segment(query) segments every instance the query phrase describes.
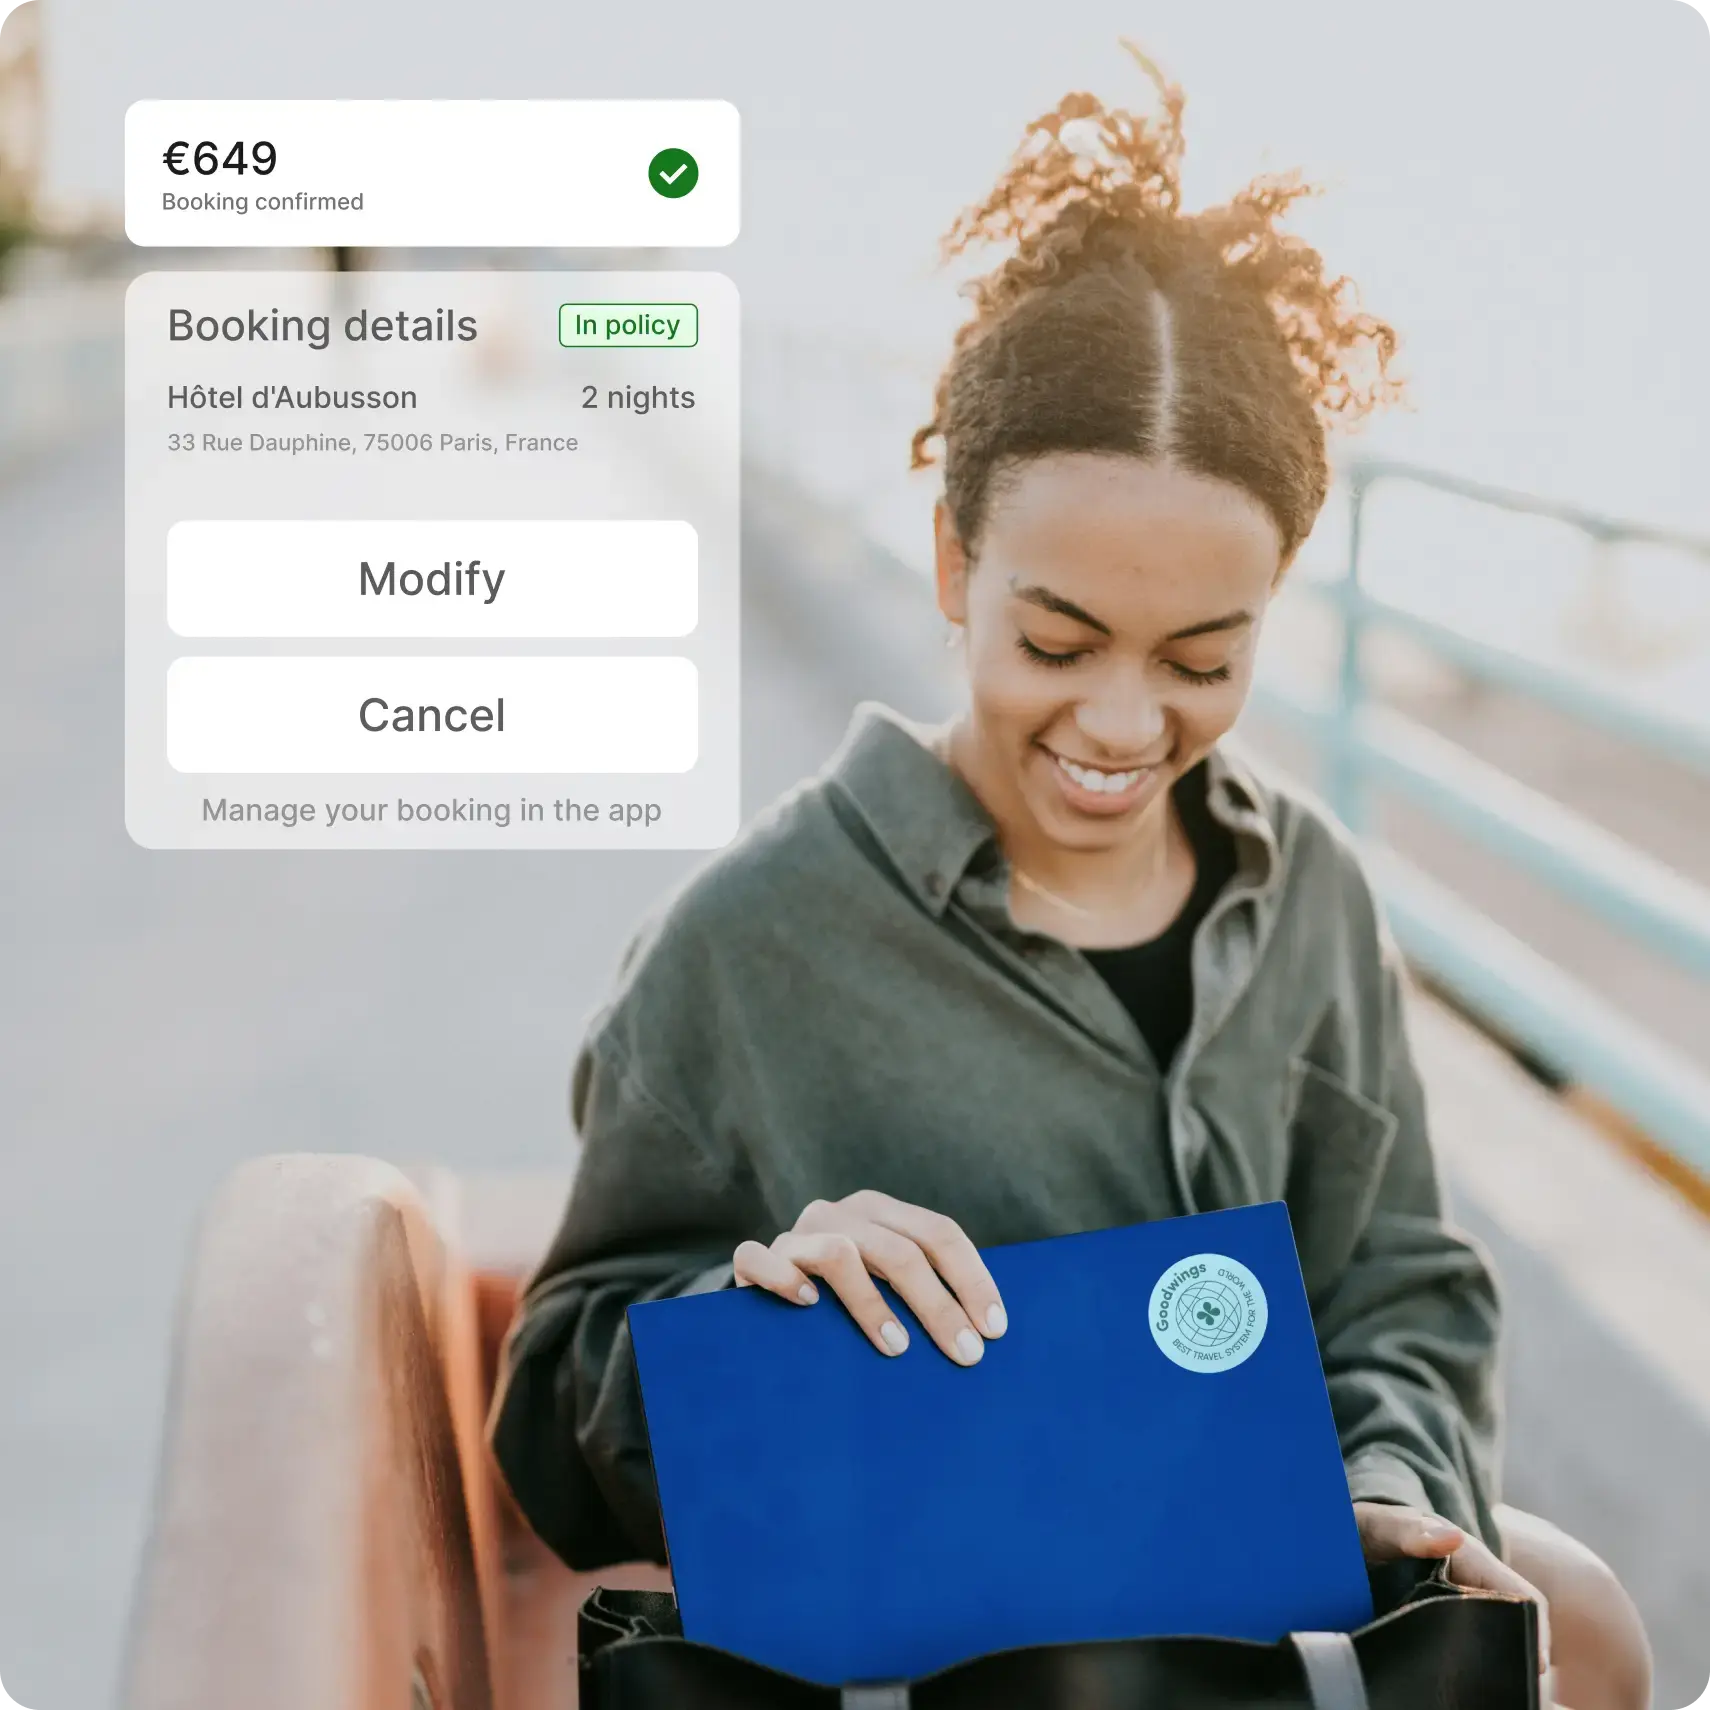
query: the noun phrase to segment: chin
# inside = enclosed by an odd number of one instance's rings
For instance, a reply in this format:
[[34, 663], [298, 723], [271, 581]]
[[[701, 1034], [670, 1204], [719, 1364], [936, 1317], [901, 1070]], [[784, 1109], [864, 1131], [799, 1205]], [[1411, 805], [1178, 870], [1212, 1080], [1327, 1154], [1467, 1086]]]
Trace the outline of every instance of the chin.
[[1047, 812], [1035, 815], [1040, 829], [1059, 848], [1080, 853], [1096, 853], [1121, 847], [1134, 833], [1135, 825], [1132, 819], [1093, 821], [1077, 816]]

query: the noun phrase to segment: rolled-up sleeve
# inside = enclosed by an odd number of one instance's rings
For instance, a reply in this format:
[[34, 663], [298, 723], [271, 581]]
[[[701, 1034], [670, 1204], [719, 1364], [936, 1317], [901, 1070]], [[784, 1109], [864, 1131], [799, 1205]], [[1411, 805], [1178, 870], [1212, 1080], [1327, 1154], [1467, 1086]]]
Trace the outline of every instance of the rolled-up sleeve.
[[529, 1285], [505, 1349], [490, 1427], [494, 1455], [515, 1500], [534, 1530], [570, 1565], [582, 1571], [625, 1560], [666, 1558], [626, 1313], [635, 1302], [703, 1292], [729, 1285], [733, 1248], [755, 1231], [759, 1215], [740, 1159], [717, 1156], [647, 1089], [617, 1042], [598, 1032], [577, 1058], [571, 1104], [582, 1147], [573, 1194], [548, 1255]]

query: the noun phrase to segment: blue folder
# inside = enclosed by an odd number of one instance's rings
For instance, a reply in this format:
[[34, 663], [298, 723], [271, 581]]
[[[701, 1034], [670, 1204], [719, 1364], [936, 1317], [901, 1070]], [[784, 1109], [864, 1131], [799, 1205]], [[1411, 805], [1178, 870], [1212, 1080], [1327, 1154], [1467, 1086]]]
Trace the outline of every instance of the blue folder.
[[1372, 1618], [1368, 1582], [1287, 1211], [1274, 1203], [984, 1250], [1011, 1322], [974, 1368], [955, 1366], [899, 1306], [912, 1345], [900, 1358], [879, 1354], [825, 1286], [815, 1307], [796, 1307], [751, 1288], [636, 1305], [629, 1315], [674, 1584], [686, 1636], [824, 1684], [913, 1678], [985, 1652], [1033, 1644], [1194, 1633], [1272, 1642], [1294, 1629], [1349, 1630]]

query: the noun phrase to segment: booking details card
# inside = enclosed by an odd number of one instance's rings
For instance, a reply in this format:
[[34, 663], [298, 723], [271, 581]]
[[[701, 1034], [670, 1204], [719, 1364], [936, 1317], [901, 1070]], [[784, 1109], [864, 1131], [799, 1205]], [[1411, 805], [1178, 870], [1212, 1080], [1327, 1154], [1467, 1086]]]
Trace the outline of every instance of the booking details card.
[[738, 818], [739, 307], [735, 288], [721, 274], [669, 273], [324, 272], [148, 273], [127, 295], [126, 823], [137, 842], [159, 848], [707, 848], [729, 840]]

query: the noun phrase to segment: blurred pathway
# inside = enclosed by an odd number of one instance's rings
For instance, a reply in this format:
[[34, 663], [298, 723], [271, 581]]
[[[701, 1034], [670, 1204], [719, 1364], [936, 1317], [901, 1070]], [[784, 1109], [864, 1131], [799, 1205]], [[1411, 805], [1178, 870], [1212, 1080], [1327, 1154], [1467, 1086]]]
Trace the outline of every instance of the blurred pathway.
[[[4, 1108], [0, 1179], [0, 1561], [0, 1677], [19, 1702], [52, 1710], [100, 1710], [110, 1699], [158, 1441], [174, 1301], [194, 1222], [213, 1187], [239, 1159], [274, 1150], [347, 1150], [489, 1168], [563, 1163], [570, 1054], [640, 913], [694, 861], [672, 854], [187, 854], [139, 850], [122, 827], [122, 450], [115, 437], [0, 485], [0, 532], [9, 621], [0, 691], [0, 779], [10, 827], [0, 849], [0, 1043]], [[842, 733], [846, 705], [823, 686], [817, 660], [773, 636], [760, 609], [747, 631], [746, 801], [761, 803], [819, 763]]]

